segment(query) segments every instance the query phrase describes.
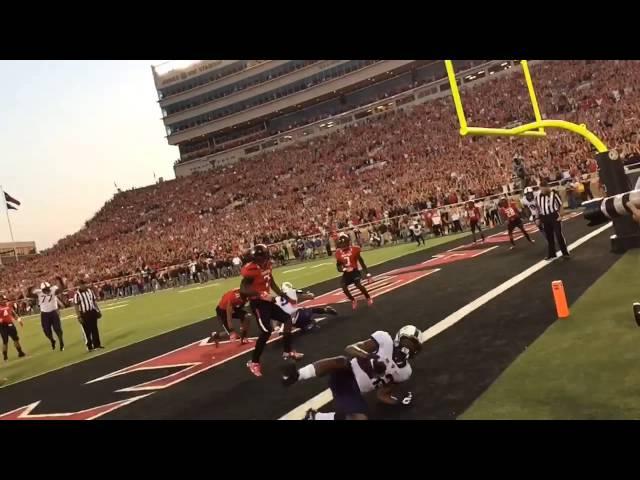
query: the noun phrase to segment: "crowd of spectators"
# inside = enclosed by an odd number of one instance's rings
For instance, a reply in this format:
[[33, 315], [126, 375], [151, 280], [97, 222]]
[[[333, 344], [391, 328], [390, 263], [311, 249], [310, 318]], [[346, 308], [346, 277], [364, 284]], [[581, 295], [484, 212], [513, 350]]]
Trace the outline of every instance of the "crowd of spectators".
[[[521, 155], [529, 183], [544, 177], [573, 181], [596, 169], [591, 145], [579, 136], [566, 132], [549, 130], [547, 139], [460, 137], [451, 98], [442, 98], [405, 109], [390, 111], [319, 138], [260, 155], [221, 170], [207, 172], [115, 194], [77, 233], [67, 236], [39, 256], [4, 268], [0, 290], [17, 291], [58, 274], [70, 280], [80, 275], [99, 281], [133, 275], [146, 265], [158, 272], [175, 265], [186, 266], [206, 253], [211, 262], [230, 262], [256, 242], [274, 243], [306, 236], [317, 237], [325, 247], [330, 234], [338, 229], [504, 192], [515, 185], [513, 157]], [[638, 156], [640, 145], [637, 132], [640, 121], [640, 89], [634, 81], [640, 74], [640, 61], [547, 61], [531, 67], [541, 109], [550, 117], [585, 124], [608, 145], [618, 148], [626, 156]], [[469, 124], [497, 127], [533, 120], [533, 113], [521, 72], [515, 68], [514, 73], [461, 91]]]

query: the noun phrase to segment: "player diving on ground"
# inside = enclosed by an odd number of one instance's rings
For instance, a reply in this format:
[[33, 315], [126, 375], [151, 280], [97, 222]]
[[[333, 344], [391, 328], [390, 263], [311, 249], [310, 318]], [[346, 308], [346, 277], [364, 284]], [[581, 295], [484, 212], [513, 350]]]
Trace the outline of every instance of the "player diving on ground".
[[320, 360], [298, 370], [292, 362], [283, 368], [282, 381], [285, 386], [289, 386], [299, 381], [316, 377], [329, 376], [329, 386], [333, 395], [336, 411], [329, 413], [320, 413], [310, 408], [305, 415], [304, 420], [368, 420], [368, 407], [363, 395], [377, 389], [377, 399], [383, 403], [391, 405], [408, 406], [413, 402], [412, 392], [396, 393], [397, 385], [411, 378], [412, 370], [408, 360], [416, 356], [421, 350], [421, 331], [414, 326], [408, 325], [401, 328], [393, 339], [387, 331], [376, 331], [367, 340], [348, 346], [345, 351], [347, 356], [342, 356]]

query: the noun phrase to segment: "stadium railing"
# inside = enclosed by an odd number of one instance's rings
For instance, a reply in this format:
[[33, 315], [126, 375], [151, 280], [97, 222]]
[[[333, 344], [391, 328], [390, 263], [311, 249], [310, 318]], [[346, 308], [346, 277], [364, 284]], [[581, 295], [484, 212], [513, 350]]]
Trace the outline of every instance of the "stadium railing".
[[[364, 223], [335, 230], [332, 234], [337, 235], [342, 232], [352, 232], [357, 229], [361, 232], [362, 244], [369, 250], [369, 230], [392, 222], [396, 222], [404, 218], [412, 218], [419, 217], [423, 219], [426, 213], [433, 210], [448, 211], [465, 206], [469, 201], [418, 210], [409, 214], [403, 214], [370, 222]], [[506, 197], [512, 201], [520, 202], [523, 189], [514, 189], [509, 191], [477, 198], [472, 201], [477, 203]], [[268, 244], [268, 248], [282, 248], [283, 243], [289, 245], [299, 240], [303, 240], [326, 237], [327, 232], [292, 238], [278, 242]], [[94, 287], [109, 283], [119, 282], [133, 277], [138, 278], [138, 273], [107, 279], [89, 284]], [[581, 180], [584, 182], [588, 180], [591, 184], [591, 189], [594, 197], [600, 196], [597, 173], [591, 173], [588, 178]], [[563, 184], [564, 180], [550, 182], [550, 186], [557, 187], [566, 208], [566, 189]], [[159, 269], [160, 272], [188, 266], [190, 262], [186, 261]], [[301, 261], [293, 255], [293, 251], [289, 250], [291, 264]], [[329, 240], [332, 251], [335, 251], [335, 242], [331, 235]], [[324, 242], [320, 250], [324, 251]], [[384, 241], [385, 245], [392, 242]], [[502, 188], [508, 190], [508, 185]]]

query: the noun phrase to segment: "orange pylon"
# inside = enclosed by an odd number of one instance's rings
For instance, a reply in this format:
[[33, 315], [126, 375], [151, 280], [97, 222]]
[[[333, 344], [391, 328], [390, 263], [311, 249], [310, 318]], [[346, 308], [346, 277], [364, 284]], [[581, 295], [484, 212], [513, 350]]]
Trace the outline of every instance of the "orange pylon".
[[552, 290], [557, 311], [558, 318], [567, 318], [570, 314], [566, 297], [563, 282], [559, 280], [552, 282]]

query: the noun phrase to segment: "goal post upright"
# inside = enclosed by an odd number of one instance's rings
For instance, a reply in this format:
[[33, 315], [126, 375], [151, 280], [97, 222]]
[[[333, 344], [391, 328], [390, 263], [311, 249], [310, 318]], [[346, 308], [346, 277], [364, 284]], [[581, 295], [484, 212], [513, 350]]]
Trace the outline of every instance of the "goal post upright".
[[458, 86], [456, 81], [454, 68], [451, 60], [445, 60], [445, 65], [460, 126], [460, 134], [464, 136], [469, 135], [514, 136], [527, 136], [542, 137], [546, 136], [545, 128], [558, 128], [571, 131], [584, 137], [595, 147], [598, 152], [603, 153], [608, 151], [606, 145], [594, 134], [588, 130], [584, 124], [579, 125], [562, 120], [542, 120], [530, 73], [526, 61], [521, 62], [525, 75], [525, 79], [534, 111], [535, 121], [512, 128], [474, 127], [468, 126], [466, 119]]
[[[459, 134], [463, 136], [471, 135], [484, 136], [513, 136], [542, 137], [546, 136], [545, 128], [555, 128], [565, 130], [580, 135], [592, 145], [598, 153], [595, 155], [601, 178], [607, 188], [607, 195], [616, 195], [631, 190], [631, 185], [625, 173], [623, 163], [615, 150], [610, 151], [602, 140], [587, 128], [585, 124], [578, 124], [562, 120], [543, 119], [541, 114], [527, 60], [520, 61], [533, 110], [535, 121], [511, 128], [477, 127], [469, 126], [465, 115], [452, 61], [444, 60], [454, 105], [460, 126]], [[623, 252], [630, 248], [640, 247], [640, 228], [626, 215], [613, 221], [615, 234], [611, 236], [612, 252]]]

